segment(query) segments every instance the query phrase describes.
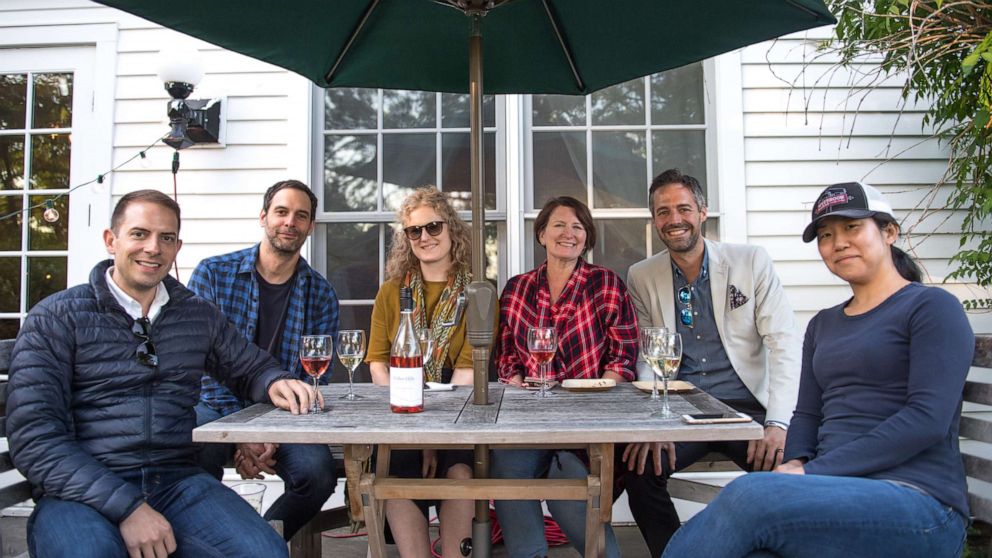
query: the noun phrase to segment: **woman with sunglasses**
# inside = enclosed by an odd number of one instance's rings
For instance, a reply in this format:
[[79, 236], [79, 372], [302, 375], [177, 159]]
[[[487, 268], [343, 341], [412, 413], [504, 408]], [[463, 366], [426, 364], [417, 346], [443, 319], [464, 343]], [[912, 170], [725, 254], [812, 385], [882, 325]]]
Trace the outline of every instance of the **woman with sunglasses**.
[[[469, 385], [473, 383], [471, 348], [465, 337], [462, 296], [470, 280], [470, 229], [458, 216], [445, 195], [432, 186], [416, 190], [404, 199], [397, 213], [402, 228], [396, 229], [386, 265], [387, 280], [380, 288], [373, 307], [367, 360], [375, 385], [388, 385], [390, 347], [400, 321], [399, 294], [401, 286], [412, 289], [414, 303], [414, 326], [419, 331], [429, 328], [433, 343], [432, 355], [424, 364], [425, 381]], [[458, 479], [472, 478], [472, 452], [465, 450], [408, 450], [391, 452], [390, 474], [403, 478], [436, 477]], [[390, 500], [385, 503], [388, 527], [402, 557], [431, 557], [427, 512], [432, 501]], [[443, 556], [460, 556], [459, 545], [463, 539], [470, 537], [474, 505], [472, 501], [448, 500], [438, 506]]]
[[[547, 250], [547, 260], [535, 270], [511, 278], [504, 289], [500, 302], [500, 330], [496, 350], [496, 364], [500, 380], [514, 386], [521, 386], [525, 378], [538, 376], [538, 363], [528, 355], [528, 329], [534, 327], [553, 327], [557, 333], [558, 347], [550, 366], [549, 381], [576, 378], [609, 378], [621, 382], [634, 380], [637, 355], [637, 328], [634, 310], [623, 281], [611, 270], [586, 263], [582, 256], [596, 244], [596, 230], [589, 210], [582, 202], [570, 197], [558, 197], [545, 204], [534, 223], [536, 240]], [[492, 453], [493, 476], [497, 478], [586, 478], [588, 467], [576, 454], [566, 451], [538, 450], [499, 450]], [[540, 501], [513, 501], [497, 500], [495, 506], [509, 555], [516, 557], [544, 556], [548, 553]], [[576, 550], [583, 555], [586, 523], [584, 501], [547, 501], [550, 511]], [[619, 551], [612, 530], [607, 527], [607, 556], [619, 556]], [[534, 404], [538, 408], [542, 401], [535, 399]]]
[[815, 239], [826, 268], [849, 284], [854, 295], [843, 303], [818, 313], [808, 325], [804, 344], [799, 398], [788, 434], [783, 463], [774, 472], [749, 474], [730, 483], [708, 507], [677, 532], [664, 553], [666, 557], [699, 556], [960, 557], [968, 520], [965, 477], [958, 445], [958, 430], [963, 386], [973, 357], [974, 336], [959, 301], [942, 289], [920, 285], [921, 271], [907, 254], [894, 246], [900, 231], [890, 206], [876, 189], [856, 182], [833, 185], [820, 194], [802, 238], [806, 243]]

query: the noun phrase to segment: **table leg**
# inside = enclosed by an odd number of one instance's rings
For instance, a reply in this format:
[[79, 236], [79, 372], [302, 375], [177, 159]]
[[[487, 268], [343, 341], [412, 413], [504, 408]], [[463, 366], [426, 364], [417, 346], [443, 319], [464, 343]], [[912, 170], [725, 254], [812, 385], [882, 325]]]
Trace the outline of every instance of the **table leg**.
[[361, 497], [369, 542], [369, 552], [373, 558], [387, 558], [386, 545], [383, 531], [384, 525], [383, 503], [375, 498], [374, 490], [375, 474], [371, 473], [362, 474], [360, 485]]
[[360, 485], [361, 476], [365, 469], [366, 462], [370, 459], [372, 452], [372, 446], [367, 444], [349, 444], [344, 446], [344, 453], [346, 477], [349, 499], [348, 505], [352, 520], [356, 522], [364, 521], [363, 508], [360, 497]]
[[612, 520], [613, 448], [613, 444], [590, 444], [588, 449], [590, 461], [589, 500], [587, 505], [586, 528], [586, 556], [605, 556], [605, 527]]

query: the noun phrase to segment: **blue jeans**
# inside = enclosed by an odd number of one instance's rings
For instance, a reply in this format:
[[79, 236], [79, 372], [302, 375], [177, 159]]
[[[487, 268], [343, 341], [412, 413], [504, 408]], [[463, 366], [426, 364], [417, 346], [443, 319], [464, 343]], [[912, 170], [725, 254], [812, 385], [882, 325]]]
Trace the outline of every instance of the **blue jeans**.
[[[558, 479], [586, 478], [589, 473], [587, 466], [573, 453], [566, 451], [540, 450], [496, 450], [492, 452], [492, 478], [538, 479], [547, 470], [547, 478]], [[495, 500], [495, 507], [508, 555], [517, 558], [545, 557], [548, 553], [541, 502], [536, 500]], [[547, 503], [552, 516], [572, 545], [580, 554], [585, 555], [586, 515], [586, 503], [582, 501], [549, 501]], [[607, 556], [612, 558], [621, 556], [612, 528], [607, 524], [605, 531]]]
[[[327, 445], [317, 444], [281, 444], [276, 452], [276, 472], [284, 482], [285, 491], [268, 509], [264, 515], [265, 520], [282, 520], [284, 536], [287, 541], [304, 525], [317, 514], [337, 486], [337, 469], [336, 462]], [[210, 443], [202, 445], [198, 462], [206, 471], [218, 479], [222, 479], [224, 466], [231, 458], [236, 447], [232, 444], [221, 444]], [[200, 402], [195, 406], [198, 426], [220, 418], [222, 414]]]
[[[140, 487], [147, 503], [170, 522], [177, 544], [177, 551], [171, 556], [196, 558], [203, 557], [264, 556], [288, 556], [287, 545], [271, 527], [241, 498], [198, 467], [151, 467], [118, 474], [121, 478]], [[30, 556], [89, 558], [128, 557], [118, 525], [113, 523], [89, 505], [46, 496], [39, 500], [27, 524], [28, 545]]]
[[663, 555], [667, 558], [691, 557], [815, 556], [822, 558], [895, 556], [936, 558], [961, 556], [967, 521], [962, 515], [928, 495], [913, 488], [885, 481], [864, 478], [772, 473], [753, 473], [734, 480], [703, 510], [674, 535]]

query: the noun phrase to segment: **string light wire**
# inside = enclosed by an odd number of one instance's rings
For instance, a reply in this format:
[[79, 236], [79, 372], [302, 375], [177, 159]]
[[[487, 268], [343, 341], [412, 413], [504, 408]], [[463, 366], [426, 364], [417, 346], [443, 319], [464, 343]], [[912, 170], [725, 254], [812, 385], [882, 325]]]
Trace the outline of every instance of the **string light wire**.
[[108, 176], [112, 174], [139, 157], [143, 159], [146, 157], [146, 152], [163, 140], [169, 134], [166, 134], [156, 140], [151, 144], [134, 155], [103, 174], [99, 174], [93, 179], [75, 186], [65, 191], [31, 206], [0, 216], [0, 222], [29, 212], [34, 209], [42, 207], [53, 209], [52, 207], [56, 201], [78, 189], [95, 183], [102, 184]]

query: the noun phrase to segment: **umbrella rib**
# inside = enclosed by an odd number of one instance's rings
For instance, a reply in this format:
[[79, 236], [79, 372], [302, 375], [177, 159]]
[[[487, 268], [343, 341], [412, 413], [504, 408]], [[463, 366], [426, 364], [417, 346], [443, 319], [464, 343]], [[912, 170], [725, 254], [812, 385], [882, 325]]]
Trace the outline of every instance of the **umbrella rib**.
[[787, 3], [808, 14], [813, 16], [817, 20], [823, 20], [825, 19], [822, 14], [816, 11], [793, 0], [787, 0]]
[[372, 13], [376, 8], [381, 0], [373, 0], [367, 7], [357, 25], [350, 35], [344, 47], [338, 56], [334, 64], [325, 76], [325, 81], [329, 86], [332, 78], [348, 53], [369, 19]]
[[558, 22], [551, 9], [548, 0], [542, 0], [542, 4], [548, 17], [557, 39], [562, 49], [564, 55], [580, 92], [584, 91], [585, 87], [584, 83], [578, 72], [577, 68], [570, 49], [567, 44], [559, 26]]

